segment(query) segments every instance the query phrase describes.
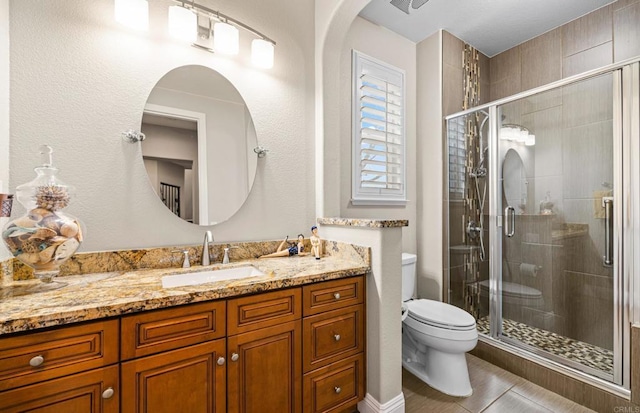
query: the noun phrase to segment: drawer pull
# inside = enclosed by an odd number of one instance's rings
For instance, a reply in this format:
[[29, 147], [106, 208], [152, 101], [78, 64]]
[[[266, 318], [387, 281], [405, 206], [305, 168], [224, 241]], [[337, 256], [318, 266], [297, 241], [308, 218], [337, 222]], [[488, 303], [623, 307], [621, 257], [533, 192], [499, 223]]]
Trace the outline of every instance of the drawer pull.
[[341, 388], [336, 386], [335, 388], [334, 386], [334, 390], [336, 394], [340, 394], [341, 392]]
[[113, 388], [109, 387], [102, 393], [102, 398], [105, 399], [109, 399], [114, 395], [114, 391]]
[[44, 358], [41, 354], [30, 359], [29, 364], [33, 367], [37, 367], [43, 364], [44, 362]]
[[335, 294], [334, 292], [334, 298], [337, 300], [339, 300], [341, 296], [340, 293], [336, 292]]
[[225, 364], [225, 358], [223, 357], [219, 357], [217, 360], [217, 364], [221, 366]]
[[236, 362], [238, 361], [239, 357], [239, 355], [238, 354], [234, 352], [231, 357], [231, 361]]
[[334, 338], [336, 342], [340, 340], [341, 338], [342, 337], [338, 334], [336, 334], [335, 333]]

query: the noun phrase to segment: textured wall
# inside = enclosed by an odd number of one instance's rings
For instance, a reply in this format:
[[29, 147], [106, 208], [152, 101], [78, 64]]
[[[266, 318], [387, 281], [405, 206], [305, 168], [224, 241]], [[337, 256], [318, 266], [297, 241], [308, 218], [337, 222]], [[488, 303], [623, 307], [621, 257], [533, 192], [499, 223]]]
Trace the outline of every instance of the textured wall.
[[[20, 0], [11, 2], [11, 130], [10, 151], [12, 188], [33, 178], [32, 168], [40, 161], [35, 154], [40, 144], [46, 143], [55, 147], [55, 162], [64, 181], [77, 187], [77, 197], [67, 210], [87, 224], [86, 239], [80, 250], [87, 251], [197, 243], [201, 241], [203, 229], [175, 218], [159, 202], [148, 181], [138, 146], [123, 142], [119, 133], [129, 128], [139, 128], [143, 107], [153, 86], [169, 70], [185, 64], [201, 64], [219, 71], [237, 87], [252, 112], [260, 144], [271, 150], [267, 157], [259, 160], [255, 185], [245, 205], [228, 222], [212, 227], [216, 241], [251, 240], [279, 237], [300, 232], [307, 233], [314, 220], [313, 125], [314, 108], [313, 89], [314, 9], [313, 0], [290, 2], [263, 0], [199, 2], [239, 19], [272, 37], [277, 43], [274, 69], [266, 71], [255, 69], [249, 63], [250, 35], [241, 32], [241, 56], [229, 58], [207, 53], [169, 39], [166, 33], [167, 7], [174, 2], [162, 0], [150, 1], [150, 32], [144, 33], [131, 31], [113, 22], [113, 0], [83, 1], [79, 0], [53, 1]], [[221, 170], [220, 179], [230, 172]]]
[[[340, 216], [348, 218], [370, 218], [403, 219], [409, 220], [409, 226], [403, 228], [402, 247], [405, 252], [416, 253], [416, 230], [417, 226], [416, 205], [417, 201], [416, 186], [416, 44], [387, 29], [374, 24], [358, 16], [353, 22], [345, 40], [342, 51], [340, 89], [340, 140], [339, 144], [340, 162]], [[407, 202], [406, 206], [351, 206], [352, 174], [352, 109], [351, 102], [352, 89], [351, 54], [352, 48], [401, 69], [405, 70], [406, 100], [406, 121]]]
[[[0, 0], [0, 183], [0, 192], [8, 192], [9, 187], [9, 0]], [[6, 249], [0, 247], [0, 261], [1, 261], [11, 256]], [[6, 224], [7, 218], [0, 218], [0, 228]]]
[[418, 109], [417, 126], [417, 156], [419, 160], [417, 167], [418, 186], [417, 191], [418, 200], [417, 205], [418, 224], [419, 230], [417, 236], [417, 293], [420, 298], [441, 299], [443, 276], [443, 232], [446, 228], [444, 224], [442, 200], [444, 167], [443, 162], [443, 67], [442, 30], [417, 44], [417, 65], [420, 75], [417, 80], [417, 105]]

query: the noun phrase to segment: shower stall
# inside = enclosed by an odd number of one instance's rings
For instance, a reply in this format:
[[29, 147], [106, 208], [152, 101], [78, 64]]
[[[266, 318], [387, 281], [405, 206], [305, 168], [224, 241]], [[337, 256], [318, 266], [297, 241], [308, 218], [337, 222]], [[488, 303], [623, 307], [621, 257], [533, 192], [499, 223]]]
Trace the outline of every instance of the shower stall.
[[447, 244], [448, 252], [448, 302], [468, 311], [476, 317], [481, 339], [513, 350], [526, 357], [585, 380], [622, 389], [629, 388], [629, 329], [634, 273], [634, 248], [639, 248], [638, 235], [638, 137], [639, 63], [636, 59], [587, 73], [446, 117], [447, 179], [445, 206], [448, 212]]

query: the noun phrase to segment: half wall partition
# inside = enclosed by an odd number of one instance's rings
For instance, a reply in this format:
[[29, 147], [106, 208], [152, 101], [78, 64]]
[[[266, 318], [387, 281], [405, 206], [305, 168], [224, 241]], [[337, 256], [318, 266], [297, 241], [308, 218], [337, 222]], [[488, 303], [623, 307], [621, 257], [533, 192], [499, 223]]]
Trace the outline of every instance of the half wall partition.
[[636, 59], [564, 80], [447, 117], [448, 179], [448, 242], [449, 266], [448, 301], [474, 314], [483, 340], [495, 341], [582, 379], [625, 390], [629, 388], [629, 328], [631, 284], [634, 277], [632, 241], [639, 236], [632, 226], [640, 218], [632, 214], [638, 203], [637, 178], [630, 173], [637, 165], [637, 141], [638, 107], [639, 64]]

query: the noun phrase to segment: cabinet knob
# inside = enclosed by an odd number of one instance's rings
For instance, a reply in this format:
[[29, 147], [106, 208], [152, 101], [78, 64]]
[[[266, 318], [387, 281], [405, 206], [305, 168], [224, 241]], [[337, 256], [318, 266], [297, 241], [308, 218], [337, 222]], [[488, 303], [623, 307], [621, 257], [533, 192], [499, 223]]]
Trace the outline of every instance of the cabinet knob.
[[336, 386], [335, 388], [334, 386], [334, 390], [336, 394], [340, 394], [341, 392], [341, 388]]
[[219, 357], [217, 360], [217, 364], [221, 366], [225, 364], [225, 358], [223, 357]]
[[336, 292], [335, 294], [334, 292], [334, 297], [336, 300], [340, 299], [341, 295], [340, 297], [340, 293]]
[[236, 352], [232, 353], [231, 360], [234, 362], [238, 361], [239, 357], [239, 356]]
[[114, 394], [115, 393], [112, 387], [110, 387], [103, 391], [102, 396], [103, 399], [107, 399], [111, 398]]
[[41, 354], [30, 359], [29, 364], [33, 367], [37, 367], [43, 364], [44, 362], [44, 358]]
[[335, 341], [339, 341], [341, 338], [342, 337], [338, 334], [335, 334], [334, 337]]

